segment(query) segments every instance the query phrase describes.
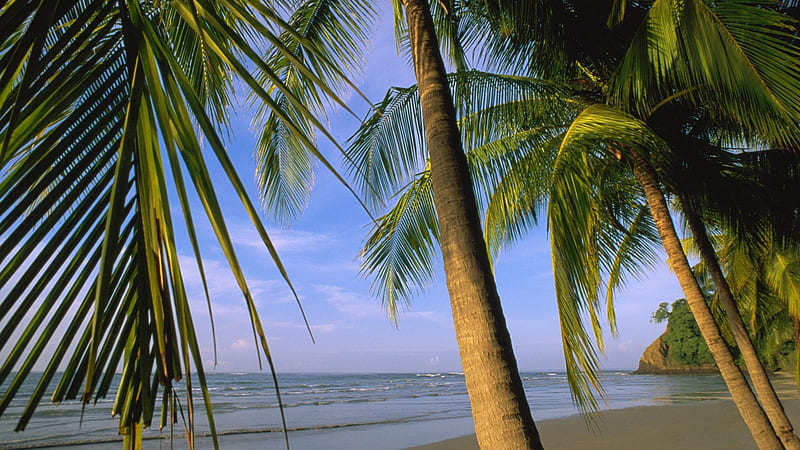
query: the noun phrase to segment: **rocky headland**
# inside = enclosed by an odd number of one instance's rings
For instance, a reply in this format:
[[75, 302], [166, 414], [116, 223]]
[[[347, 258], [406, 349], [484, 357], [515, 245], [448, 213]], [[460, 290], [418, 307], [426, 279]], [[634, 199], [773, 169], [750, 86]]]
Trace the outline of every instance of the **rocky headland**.
[[633, 373], [642, 374], [703, 374], [718, 373], [717, 367], [712, 363], [695, 364], [695, 365], [679, 362], [669, 357], [670, 353], [670, 347], [662, 334], [649, 346], [645, 350], [639, 362], [638, 369]]

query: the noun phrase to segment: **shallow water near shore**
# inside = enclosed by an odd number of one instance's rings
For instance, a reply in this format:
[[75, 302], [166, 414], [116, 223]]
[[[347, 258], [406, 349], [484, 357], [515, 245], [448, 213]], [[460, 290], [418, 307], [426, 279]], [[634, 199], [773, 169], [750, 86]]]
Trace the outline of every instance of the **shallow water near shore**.
[[[446, 373], [370, 374], [280, 374], [279, 381], [292, 447], [296, 449], [403, 448], [471, 433], [472, 426], [463, 373]], [[265, 373], [210, 373], [208, 379], [215, 420], [222, 448], [283, 448], [283, 437], [277, 399], [270, 375]], [[75, 401], [55, 406], [44, 400], [25, 432], [13, 432], [14, 427], [28, 393], [33, 389], [35, 380], [29, 380], [0, 422], [0, 448], [72, 447], [77, 448], [120, 448], [116, 418], [110, 417], [112, 398], [101, 400], [94, 406], [87, 406], [80, 427], [81, 405]], [[623, 371], [609, 371], [601, 374], [607, 398], [600, 409], [616, 409], [640, 406], [697, 402], [730, 398], [719, 375], [638, 375]], [[571, 416], [579, 412], [571, 400], [565, 372], [523, 372], [523, 383], [536, 420]], [[186, 443], [181, 440], [182, 424], [174, 424], [174, 441], [170, 442], [170, 430], [145, 429], [145, 448], [184, 448]], [[209, 431], [203, 410], [196, 414], [199, 449], [211, 447], [211, 438], [201, 436]], [[202, 404], [200, 393], [195, 387], [195, 404]]]

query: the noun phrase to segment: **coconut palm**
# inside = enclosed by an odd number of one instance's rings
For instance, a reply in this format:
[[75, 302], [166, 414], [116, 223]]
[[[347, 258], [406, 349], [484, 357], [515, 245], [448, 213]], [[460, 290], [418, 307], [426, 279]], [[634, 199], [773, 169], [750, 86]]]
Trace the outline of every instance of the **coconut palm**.
[[[758, 352], [741, 316], [733, 293], [710, 238], [700, 211], [719, 210], [721, 202], [730, 201], [729, 195], [718, 195], [721, 190], [732, 185], [729, 173], [743, 172], [741, 168], [723, 160], [745, 159], [717, 151], [710, 151], [714, 156], [714, 164], [703, 163], [695, 157], [691, 169], [687, 172], [697, 174], [711, 166], [714, 170], [704, 172], [708, 174], [704, 179], [693, 178], [686, 173], [680, 176], [679, 191], [680, 207], [692, 237], [691, 241], [703, 263], [702, 267], [713, 281], [715, 296], [727, 318], [727, 324], [751, 378], [751, 382], [776, 430], [791, 437], [787, 430], [793, 429], [772, 386]], [[739, 198], [758, 197], [765, 203], [767, 198], [786, 198], [787, 194], [773, 190], [766, 194], [765, 189], [755, 186], [752, 178], [763, 171], [751, 164], [747, 169], [747, 177], [735, 177], [740, 187], [728, 192], [742, 191], [744, 185], [749, 192]], [[731, 238], [738, 236], [754, 245], [764, 241], [763, 234], [773, 227], [766, 226], [772, 216], [777, 218], [784, 214], [768, 212], [757, 220], [760, 237], [729, 226], [727, 235]], [[744, 201], [738, 206], [728, 207], [721, 217], [731, 217], [733, 221], [741, 222], [744, 217], [751, 216], [753, 212], [739, 214]], [[716, 200], [704, 208], [697, 205], [713, 191]], [[775, 301], [776, 297], [761, 290], [764, 298]], [[777, 179], [788, 180], [785, 172], [782, 177], [777, 174], [771, 174]], [[698, 185], [712, 185], [717, 186], [698, 189]], [[751, 328], [760, 328], [755, 323], [751, 320]], [[782, 206], [791, 210], [790, 202]], [[776, 308], [763, 308], [764, 312]], [[762, 272], [758, 270], [753, 274]]]
[[427, 0], [404, 0], [403, 5], [408, 27], [409, 44], [420, 96], [420, 104], [431, 168], [431, 182], [439, 229], [440, 244], [459, 350], [479, 444], [485, 448], [541, 448], [540, 440], [525, 396], [501, 306], [482, 233], [479, 217], [464, 154], [444, 65]]
[[[111, 413], [120, 416], [119, 427], [127, 448], [140, 446], [142, 427], [151, 426], [157, 401], [161, 397], [160, 426], [177, 419], [176, 381], [184, 380], [188, 445], [192, 447], [195, 404], [192, 393], [197, 380], [213, 436], [214, 424], [201, 354], [189, 305], [177, 241], [189, 241], [210, 304], [195, 221], [198, 207], [209, 222], [247, 306], [257, 347], [273, 370], [266, 336], [232, 242], [208, 166], [218, 163], [284, 278], [289, 279], [220, 137], [227, 125], [233, 82], [242, 82], [264, 105], [276, 109], [291, 137], [311, 145], [307, 122], [324, 129], [294, 90], [280, 79], [279, 68], [262, 59], [259, 48], [269, 46], [329, 97], [339, 102], [332, 88], [315, 73], [341, 74], [330, 54], [316, 58], [317, 66], [308, 69], [271, 29], [291, 29], [274, 8], [258, 1], [196, 1], [160, 2], [75, 0], [50, 2], [26, 1], [1, 2], [0, 9], [0, 182], [0, 261], [4, 261], [0, 273], [0, 346], [2, 352], [0, 414], [4, 413], [26, 379], [39, 379], [15, 427], [23, 430], [52, 382], [57, 382], [51, 401], [79, 398], [84, 405], [108, 394], [115, 372], [122, 370]], [[255, 67], [275, 88], [268, 93], [249, 71]], [[281, 113], [283, 103], [294, 105], [292, 117]]]
[[[418, 78], [425, 80], [424, 89], [429, 92], [423, 106], [428, 139], [434, 139], [441, 152], [432, 166], [439, 186], [434, 197], [437, 204], [450, 206], [437, 208], [445, 216], [439, 219], [443, 227], [442, 240], [449, 242], [444, 259], [463, 367], [473, 408], [477, 434], [482, 445], [490, 447], [541, 447], [521, 383], [481, 233], [479, 220], [472, 193], [452, 110], [450, 95], [428, 4], [414, 1], [394, 4], [398, 20], [407, 19], [406, 38]], [[279, 100], [278, 107], [258, 115], [257, 121], [264, 124], [257, 157], [263, 199], [266, 204], [277, 205], [281, 218], [291, 217], [303, 208], [312, 179], [308, 142], [283, 136], [285, 118], [294, 118], [297, 105]], [[298, 8], [294, 16], [300, 26], [296, 35], [310, 43], [323, 42], [327, 49], [344, 52], [344, 67], [356, 67], [358, 60], [350, 51], [362, 23], [359, 17], [368, 6], [349, 6], [350, 2], [309, 2], [326, 7]], [[326, 102], [305, 76], [298, 76], [290, 69], [279, 73], [279, 79], [314, 109], [320, 109]], [[344, 19], [351, 32], [342, 34], [341, 27], [326, 15], [336, 9], [352, 12]], [[309, 59], [303, 44], [299, 46], [290, 41], [287, 45], [295, 56], [315, 66], [316, 55]], [[306, 24], [316, 24], [320, 27], [317, 33], [306, 28]], [[310, 129], [309, 123], [299, 120], [300, 127]], [[434, 4], [434, 8], [443, 8], [443, 4]], [[279, 53], [278, 60], [287, 59]]]
[[[657, 113], [672, 104], [703, 105], [701, 109], [717, 123], [733, 123], [751, 133], [755, 130], [775, 141], [790, 142], [796, 139], [796, 77], [791, 76], [791, 65], [780, 64], [783, 58], [796, 59], [796, 49], [785, 44], [790, 35], [785, 32], [787, 18], [765, 8], [756, 8], [736, 2], [717, 4], [713, 9], [701, 2], [662, 2], [656, 2], [648, 9], [646, 18], [620, 62], [615, 76], [608, 79], [607, 105], [596, 104], [584, 109], [570, 127], [561, 149], [599, 149], [622, 161], [632, 172], [643, 189], [673, 269], [677, 272], [682, 285], [738, 404], [759, 445], [766, 447], [780, 446], [764, 414], [738, 369], [713, 320], [681, 248], [670, 216], [661, 181], [667, 179], [662, 170], [671, 153], [671, 142], [658, 135]], [[404, 261], [425, 262], [425, 258], [408, 259], [384, 250], [375, 261], [368, 261], [368, 268], [373, 270], [380, 265], [376, 261], [388, 254], [397, 265], [381, 274], [391, 275], [380, 282], [411, 278], [397, 270], [412, 267]], [[796, 445], [796, 438], [780, 419], [773, 419], [786, 445]], [[588, 79], [597, 84], [605, 83], [604, 73], [592, 73], [593, 67], [586, 64], [581, 67]], [[596, 279], [572, 279], [589, 292], [596, 290]], [[710, 55], [730, 55], [714, 67]], [[775, 57], [776, 66], [762, 66], [769, 56]], [[502, 205], [514, 205], [519, 196], [503, 200]], [[742, 81], [732, 74], [738, 71], [750, 77]], [[753, 23], [760, 23], [764, 28], [753, 28]], [[592, 305], [590, 293], [586, 305]]]

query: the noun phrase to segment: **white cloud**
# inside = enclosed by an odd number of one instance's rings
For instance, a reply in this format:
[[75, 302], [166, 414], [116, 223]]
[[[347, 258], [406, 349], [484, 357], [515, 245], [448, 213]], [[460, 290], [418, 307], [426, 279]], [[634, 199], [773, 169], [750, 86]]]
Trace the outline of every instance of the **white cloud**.
[[[270, 329], [292, 329], [306, 331], [308, 327], [303, 323], [270, 321], [265, 323], [265, 328]], [[333, 332], [343, 328], [342, 326], [334, 323], [326, 323], [324, 324], [311, 324], [311, 329], [314, 334], [324, 334]]]
[[362, 318], [372, 316], [381, 316], [385, 314], [376, 301], [362, 294], [349, 291], [342, 287], [331, 285], [316, 285], [314, 288], [318, 294], [322, 296], [322, 300], [332, 305], [338, 311], [344, 314], [358, 318]]
[[446, 325], [450, 324], [451, 319], [440, 313], [435, 311], [410, 311], [402, 314], [402, 319], [420, 319], [425, 320], [436, 323]]
[[316, 335], [316, 333], [323, 334], [330, 333], [335, 331], [340, 328], [336, 324], [330, 323], [325, 324], [311, 325], [312, 330]]
[[[243, 302], [243, 295], [238, 284], [226, 262], [203, 258], [203, 265], [209, 292], [215, 312], [220, 302]], [[254, 299], [263, 300], [266, 296], [271, 303], [279, 302], [280, 303], [293, 301], [289, 288], [283, 280], [273, 280], [255, 279], [245, 276], [247, 284]], [[205, 295], [203, 291], [202, 282], [194, 256], [180, 255], [180, 262], [188, 296], [195, 301], [205, 303]]]
[[[270, 240], [277, 250], [279, 254], [285, 254], [317, 250], [334, 244], [336, 240], [326, 234], [316, 233], [298, 230], [284, 230], [275, 229], [267, 231]], [[232, 229], [232, 239], [234, 243], [254, 248], [261, 250], [265, 250], [265, 246], [258, 232], [251, 226], [236, 225]]]
[[241, 350], [250, 349], [254, 348], [254, 341], [240, 338], [233, 341], [234, 342], [230, 345], [230, 349], [236, 351]]
[[635, 344], [632, 339], [627, 339], [623, 341], [617, 341], [615, 345], [616, 350], [625, 352], [630, 350], [634, 348]]

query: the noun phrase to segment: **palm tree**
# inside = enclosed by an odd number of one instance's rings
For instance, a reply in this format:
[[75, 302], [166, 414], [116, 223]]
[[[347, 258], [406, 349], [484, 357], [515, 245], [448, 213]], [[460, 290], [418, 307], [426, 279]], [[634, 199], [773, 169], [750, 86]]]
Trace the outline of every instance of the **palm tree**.
[[[161, 427], [177, 419], [175, 382], [185, 379], [188, 443], [192, 448], [194, 416], [193, 383], [198, 380], [212, 436], [214, 423], [200, 350], [188, 302], [176, 241], [182, 236], [189, 241], [210, 304], [195, 223], [197, 203], [213, 229], [248, 308], [256, 344], [275, 375], [266, 337], [231, 239], [207, 165], [218, 163], [287, 283], [289, 279], [219, 135], [226, 128], [233, 80], [242, 81], [261, 102], [277, 111], [293, 138], [311, 144], [310, 132], [297, 122], [322, 125], [256, 49], [267, 44], [330, 98], [341, 102], [316, 73], [336, 66], [331, 55], [317, 57], [318, 65], [309, 70], [266, 24], [290, 30], [276, 10], [260, 1], [227, 1], [160, 2], [75, 0], [50, 2], [14, 1], [0, 4], [0, 160], [0, 237], [0, 288], [4, 294], [0, 306], [0, 347], [6, 356], [0, 367], [0, 383], [5, 386], [0, 402], [2, 415], [26, 379], [39, 378], [15, 429], [24, 429], [52, 381], [58, 382], [51, 398], [55, 402], [79, 397], [84, 405], [108, 394], [116, 370], [122, 370], [112, 410], [128, 448], [140, 447], [142, 427], [151, 426], [158, 397], [162, 397]], [[268, 93], [249, 71], [253, 67], [272, 82], [274, 90]], [[280, 101], [294, 105], [294, 116], [281, 115]], [[38, 365], [45, 368], [38, 376], [31, 371]]]
[[[403, 4], [408, 22], [407, 29], [417, 77], [426, 80], [424, 89], [429, 92], [423, 106], [428, 137], [441, 151], [433, 164], [438, 187], [434, 196], [440, 208], [443, 241], [449, 242], [444, 258], [462, 362], [473, 408], [477, 434], [481, 445], [491, 448], [540, 448], [541, 444], [525, 396], [502, 313], [479, 222], [453, 114], [452, 103], [427, 2], [409, 2]], [[312, 179], [308, 143], [282, 136], [286, 128], [284, 117], [294, 118], [296, 106], [279, 98], [278, 107], [260, 115], [259, 122], [264, 124], [258, 153], [259, 175], [264, 202], [277, 207], [279, 218], [289, 218], [302, 209]], [[306, 54], [305, 43], [298, 45], [291, 40], [298, 36], [310, 43], [327, 42], [328, 50], [342, 51], [346, 67], [357, 67], [359, 56], [350, 50], [354, 45], [353, 37], [363, 32], [359, 17], [371, 11], [368, 6], [354, 6], [347, 2], [309, 2], [314, 8], [299, 8], [293, 17], [297, 32], [286, 45], [299, 57], [315, 68], [315, 55]], [[310, 88], [309, 80], [289, 70], [279, 73], [285, 84], [314, 109], [321, 109], [326, 101]], [[346, 32], [331, 17], [331, 11], [339, 9], [351, 13], [338, 19], [344, 20]], [[396, 17], [402, 17], [401, 5], [397, 3]], [[311, 128], [309, 123], [299, 120], [301, 127]], [[285, 59], [285, 55], [277, 54], [276, 62]]]
[[[730, 156], [724, 164], [725, 170], [711, 177], [697, 178], [688, 173], [683, 176], [685, 189], [691, 193], [691, 199], [683, 198], [681, 203], [688, 206], [698, 214], [702, 211], [702, 223], [692, 225], [692, 246], [699, 253], [719, 254], [719, 259], [704, 257], [699, 267], [706, 273], [717, 272], [715, 283], [728, 291], [716, 293], [720, 302], [725, 301], [723, 297], [736, 298], [737, 307], [747, 319], [753, 339], [768, 350], [783, 342], [791, 333], [787, 327], [775, 322], [789, 318], [796, 322], [798, 311], [796, 300], [800, 281], [797, 277], [797, 201], [794, 194], [794, 185], [797, 180], [797, 155], [783, 150], [765, 150]], [[721, 189], [735, 194], [730, 196], [700, 195], [699, 190], [710, 192]], [[704, 223], [708, 223], [711, 229], [726, 231], [709, 237]], [[724, 280], [716, 281], [724, 274]]]
[[420, 97], [420, 104], [429, 154], [434, 202], [436, 206], [441, 248], [459, 351], [472, 409], [478, 443], [484, 448], [542, 448], [523, 389], [484, 240], [470, 178], [456, 121], [455, 111], [428, 3], [421, 0], [404, 0], [409, 40]]
[[[121, 414], [120, 429], [132, 448], [141, 440], [141, 426], [150, 426], [158, 387], [163, 385], [166, 408], [173, 403], [172, 381], [184, 378], [191, 393], [192, 369], [197, 373], [213, 433], [213, 418], [178, 259], [168, 193], [174, 187], [200, 274], [204, 274], [188, 192], [193, 186], [248, 304], [256, 340], [271, 365], [266, 339], [229, 236], [202, 153], [204, 139], [225, 172], [282, 273], [287, 277], [251, 202], [229, 160], [216, 126], [225, 122], [232, 75], [238, 77], [271, 111], [272, 142], [261, 154], [262, 161], [291, 160], [274, 156], [302, 145], [313, 152], [312, 127], [324, 131], [307, 106], [299, 78], [335, 101], [336, 93], [319, 78], [341, 79], [342, 73], [314, 43], [306, 30], [296, 31], [272, 9], [257, 1], [221, 1], [159, 3], [78, 1], [46, 5], [34, 2], [7, 2], [0, 10], [3, 25], [0, 99], [3, 105], [0, 165], [10, 170], [2, 182], [4, 257], [3, 285], [14, 281], [13, 293], [28, 296], [10, 296], [3, 302], [3, 317], [20, 318], [31, 310], [36, 319], [21, 331], [13, 319], [3, 329], [5, 338], [20, 336], [1, 372], [6, 379], [29, 344], [35, 348], [15, 376], [0, 405], [2, 413], [41, 356], [43, 346], [63, 336], [17, 428], [23, 429], [62, 361], [68, 365], [53, 400], [75, 397], [83, 384], [82, 402], [107, 394], [115, 368], [121, 363], [124, 372], [113, 412]], [[516, 368], [474, 208], [460, 209], [474, 204], [457, 135], [446, 106], [450, 101], [426, 3], [406, 4], [418, 74], [441, 79], [439, 93], [429, 97], [440, 105], [425, 110], [445, 115], [427, 120], [430, 126], [443, 123], [451, 138], [437, 167], [437, 200], [448, 215], [442, 218], [444, 240], [467, 236], [465, 244], [453, 240], [446, 260], [462, 340], [473, 340], [480, 347], [464, 349], [465, 367], [483, 445], [541, 447]], [[286, 181], [290, 200], [278, 208], [290, 212], [301, 204], [307, 182], [302, 176]], [[265, 41], [280, 50], [263, 61], [251, 40]], [[272, 34], [265, 22], [282, 27], [303, 49]], [[63, 246], [54, 244], [26, 259], [50, 235], [67, 240]], [[262, 182], [270, 193], [274, 185], [262, 163]], [[189, 396], [189, 442], [192, 446], [193, 404]], [[496, 355], [491, 364], [483, 361], [476, 349]], [[462, 318], [480, 310], [484, 315], [472, 324]], [[40, 293], [55, 276], [56, 288]], [[182, 165], [189, 173], [190, 186], [183, 180]], [[248, 67], [256, 67], [260, 78], [249, 75]], [[59, 310], [55, 318], [46, 317], [51, 308]], [[166, 409], [161, 423], [174, 413]], [[307, 170], [301, 161], [296, 173]], [[67, 322], [66, 334], [57, 328]]]
[[[624, 112], [629, 111], [651, 120], [654, 111], [676, 101], [694, 104], [700, 99], [713, 106], [709, 109], [717, 122], [722, 117], [748, 130], [758, 129], [760, 134], [784, 142], [794, 140], [795, 106], [790, 100], [797, 91], [785, 65], [761, 70], [767, 55], [795, 56], [797, 50], [785, 46], [785, 34], [779, 31], [785, 18], [767, 10], [755, 9], [739, 4], [723, 4], [712, 10], [700, 2], [685, 2], [680, 9], [668, 1], [656, 2], [649, 10], [647, 18], [621, 62], [616, 78], [611, 80], [609, 104], [617, 107], [593, 106], [584, 110], [568, 131], [569, 141], [562, 144], [562, 148], [598, 146], [628, 164], [645, 193], [662, 241], [670, 256], [670, 264], [679, 275], [682, 285], [730, 387], [760, 446], [780, 446], [763, 412], [733, 360], [714, 322], [680, 247], [660, 182], [665, 177], [657, 172], [658, 160], [668, 155], [670, 146], [654, 133], [647, 124]], [[723, 55], [732, 37], [738, 49], [717, 67], [710, 67], [703, 51]], [[795, 445], [797, 441], [788, 422], [773, 419], [786, 445]], [[752, 75], [746, 86], [729, 84], [737, 78], [726, 75], [736, 70]], [[764, 23], [763, 35], [747, 36], [755, 19]], [[395, 273], [396, 267], [382, 272], [390, 283], [409, 276]], [[376, 260], [366, 262], [369, 270], [379, 267], [378, 259], [392, 253], [381, 249]], [[590, 293], [596, 289], [594, 279], [580, 281]], [[709, 26], [686, 29], [687, 24], [705, 23]], [[592, 82], [603, 78], [585, 70]], [[708, 44], [707, 48], [697, 49], [692, 46], [699, 42]], [[512, 204], [519, 199], [511, 197], [502, 204]], [[741, 99], [741, 92], [747, 92], [748, 98]], [[426, 258], [416, 258], [415, 262], [424, 262]], [[369, 243], [380, 242], [380, 236]], [[712, 95], [723, 96], [715, 100]]]

